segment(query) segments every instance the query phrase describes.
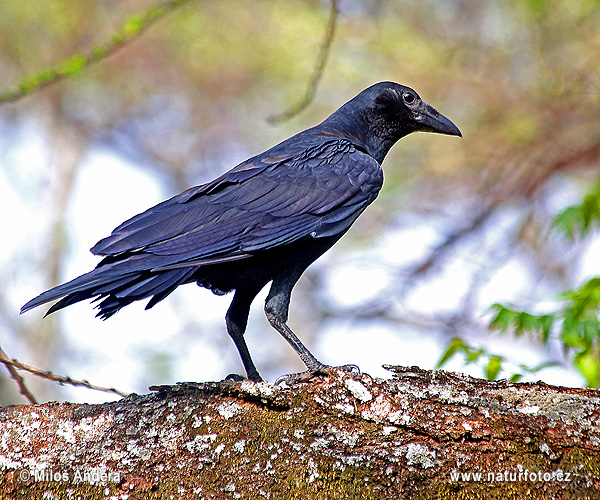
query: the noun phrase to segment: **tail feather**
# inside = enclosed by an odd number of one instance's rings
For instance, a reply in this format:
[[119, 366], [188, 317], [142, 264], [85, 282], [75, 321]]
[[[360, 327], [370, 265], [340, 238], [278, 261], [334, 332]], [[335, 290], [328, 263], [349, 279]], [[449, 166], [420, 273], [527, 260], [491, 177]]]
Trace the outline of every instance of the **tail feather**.
[[165, 298], [171, 293], [182, 283], [184, 283], [194, 274], [195, 270], [193, 269], [188, 269], [180, 271], [184, 271], [180, 277], [176, 279], [172, 275], [171, 279], [163, 284], [160, 290], [153, 291], [153, 296], [144, 309], [149, 309]]
[[[137, 282], [132, 283], [125, 287], [118, 290], [114, 295], [120, 298], [137, 296], [142, 297], [155, 290], [160, 290], [165, 282], [171, 281], [174, 277], [169, 273], [162, 273], [158, 274], [153, 274]], [[176, 274], [175, 279], [177, 279], [181, 273], [173, 273]]]
[[[119, 279], [124, 279], [124, 275], [116, 275], [113, 273], [102, 272], [102, 268], [97, 268], [68, 282], [55, 287], [44, 292], [23, 305], [20, 311], [21, 314], [42, 304], [71, 295], [75, 296], [78, 292], [82, 292], [82, 297], [78, 300], [84, 300], [92, 296], [87, 294], [89, 291], [114, 282]], [[71, 301], [67, 305], [75, 303]]]
[[195, 269], [184, 269], [175, 271], [166, 272], [144, 279], [139, 283], [135, 283], [126, 289], [112, 293], [99, 296], [97, 300], [103, 299], [96, 307], [99, 310], [96, 316], [104, 320], [115, 314], [123, 307], [135, 301], [148, 297], [152, 297], [144, 309], [149, 309], [165, 298], [171, 293], [180, 285], [187, 282], [188, 278], [194, 273]]
[[[75, 292], [64, 297], [60, 300], [51, 306], [44, 315], [45, 317], [63, 308], [73, 304], [92, 297], [93, 296], [83, 292]], [[20, 312], [24, 312], [23, 308]]]
[[101, 295], [101, 294], [112, 293], [113, 291], [131, 283], [132, 281], [132, 275], [128, 275], [120, 279], [115, 278], [115, 280], [110, 282], [103, 286], [99, 286], [94, 289], [96, 294]]
[[101, 301], [95, 307], [100, 310], [96, 315], [103, 319], [107, 319], [123, 307], [135, 301], [149, 297], [153, 297], [146, 308], [151, 307], [168, 295], [180, 285], [186, 282], [194, 273], [197, 269], [189, 268], [160, 271], [154, 271], [150, 270], [125, 273], [119, 272], [119, 266], [104, 267], [100, 266], [92, 271], [70, 281], [46, 291], [28, 302], [21, 309], [21, 313], [53, 300], [60, 299], [45, 312], [48, 315], [72, 304], [91, 298], [95, 301]]

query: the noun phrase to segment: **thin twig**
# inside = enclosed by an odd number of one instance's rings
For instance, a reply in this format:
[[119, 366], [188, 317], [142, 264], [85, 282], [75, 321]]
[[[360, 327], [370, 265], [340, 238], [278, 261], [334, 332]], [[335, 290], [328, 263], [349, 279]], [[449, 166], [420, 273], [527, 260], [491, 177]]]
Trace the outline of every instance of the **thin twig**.
[[[52, 372], [40, 370], [32, 366], [24, 365], [15, 359], [9, 360], [3, 352], [5, 358], [0, 358], [0, 363], [3, 363], [10, 370], [15, 368], [26, 371], [36, 376], [59, 383], [61, 385], [67, 384], [74, 386], [80, 386], [99, 391], [113, 393], [125, 397], [129, 395], [114, 388], [108, 388], [92, 384], [86, 380], [81, 381], [72, 379], [71, 377], [53, 374]], [[31, 402], [35, 403], [35, 400]]]
[[28, 389], [23, 378], [17, 371], [5, 352], [0, 346], [0, 362], [4, 363], [12, 378], [16, 382], [19, 387], [20, 393], [32, 404], [36, 404], [37, 402], [34, 396]]
[[328, 58], [335, 33], [339, 11], [337, 5], [337, 0], [331, 0], [331, 7], [330, 14], [326, 29], [325, 36], [318, 55], [311, 79], [310, 79], [305, 93], [298, 102], [282, 113], [273, 115], [267, 118], [268, 122], [273, 124], [285, 121], [295, 116], [307, 107], [313, 100], [318, 85], [322, 77]]
[[466, 226], [460, 228], [447, 235], [445, 239], [431, 250], [427, 258], [410, 270], [410, 278], [413, 279], [428, 272], [457, 242], [464, 240], [464, 238], [472, 234], [482, 227], [482, 226], [492, 215], [497, 207], [496, 204], [492, 203], [482, 209], [478, 215]]
[[153, 7], [142, 14], [129, 17], [120, 29], [113, 34], [108, 41], [91, 49], [88, 54], [77, 53], [51, 67], [42, 70], [21, 80], [15, 87], [0, 94], [0, 105], [6, 103], [15, 101], [25, 96], [30, 95], [43, 89], [50, 85], [76, 75], [88, 67], [103, 60], [125, 46], [129, 42], [140, 35], [154, 23], [178, 7], [191, 0], [171, 0]]

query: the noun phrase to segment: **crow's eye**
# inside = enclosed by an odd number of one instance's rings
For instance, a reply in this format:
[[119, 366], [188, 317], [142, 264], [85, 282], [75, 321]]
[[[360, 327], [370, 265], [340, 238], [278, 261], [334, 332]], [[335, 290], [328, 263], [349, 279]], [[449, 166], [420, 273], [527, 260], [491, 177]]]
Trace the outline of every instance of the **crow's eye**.
[[416, 99], [415, 95], [409, 92], [404, 92], [402, 95], [402, 97], [405, 103], [410, 105], [414, 103], [416, 100]]

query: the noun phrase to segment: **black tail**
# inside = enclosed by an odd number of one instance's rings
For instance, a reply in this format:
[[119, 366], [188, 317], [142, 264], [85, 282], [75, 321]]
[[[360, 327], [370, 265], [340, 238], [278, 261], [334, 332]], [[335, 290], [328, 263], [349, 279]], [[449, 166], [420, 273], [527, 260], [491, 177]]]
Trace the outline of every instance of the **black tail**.
[[61, 299], [47, 311], [47, 315], [77, 302], [92, 298], [99, 302], [96, 306], [99, 311], [96, 316], [105, 319], [113, 315], [123, 307], [135, 301], [152, 297], [145, 309], [150, 308], [170, 294], [178, 286], [187, 282], [197, 269], [195, 267], [169, 270], [133, 270], [123, 269], [126, 261], [122, 261], [99, 266], [92, 271], [70, 281], [46, 291], [28, 302], [21, 309], [21, 313], [53, 300]]

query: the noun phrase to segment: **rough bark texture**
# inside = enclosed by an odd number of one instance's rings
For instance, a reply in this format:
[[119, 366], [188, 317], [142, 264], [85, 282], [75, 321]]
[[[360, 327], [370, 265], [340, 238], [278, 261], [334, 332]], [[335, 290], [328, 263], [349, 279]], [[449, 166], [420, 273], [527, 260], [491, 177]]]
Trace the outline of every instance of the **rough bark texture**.
[[562, 388], [541, 384], [513, 384], [505, 381], [491, 382], [449, 373], [391, 366], [395, 378], [385, 380], [338, 371], [337, 375], [286, 388], [243, 381], [156, 387], [154, 393], [99, 405], [54, 403], [0, 409], [0, 498], [170, 498], [243, 499], [452, 498], [600, 498], [600, 392], [593, 390]]

